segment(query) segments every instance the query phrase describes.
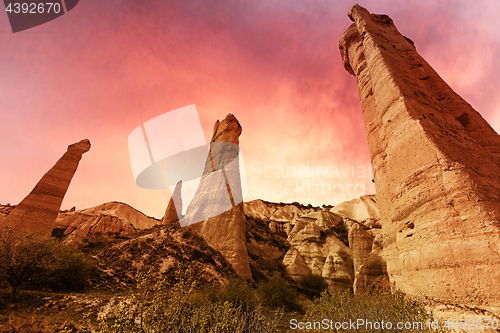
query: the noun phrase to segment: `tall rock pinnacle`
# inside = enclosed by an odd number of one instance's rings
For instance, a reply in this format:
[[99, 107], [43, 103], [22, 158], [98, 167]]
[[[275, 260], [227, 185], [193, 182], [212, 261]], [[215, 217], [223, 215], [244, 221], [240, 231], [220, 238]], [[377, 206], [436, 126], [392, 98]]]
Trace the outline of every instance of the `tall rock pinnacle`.
[[358, 5], [354, 5], [348, 15], [354, 22], [342, 36], [339, 45], [345, 69], [357, 78], [375, 181], [382, 226], [387, 237], [382, 242], [383, 249], [379, 255], [387, 261], [387, 270], [391, 281], [404, 291], [416, 294], [420, 293], [448, 301], [500, 306], [500, 185], [500, 137], [473, 108], [450, 88], [417, 52], [412, 41], [399, 33], [390, 17], [383, 15], [375, 15]]
[[238, 158], [239, 154], [239, 137], [242, 131], [241, 126], [234, 115], [228, 114], [222, 122], [216, 121], [214, 128], [213, 135], [210, 146], [210, 151], [200, 183], [193, 199], [187, 208], [186, 215], [181, 221], [181, 225], [187, 225], [196, 230], [216, 249], [229, 261], [238, 275], [248, 279], [252, 279], [247, 250], [245, 244], [245, 216], [243, 211], [242, 192]]
[[69, 146], [66, 152], [57, 162], [40, 180], [30, 193], [10, 213], [1, 223], [0, 227], [9, 226], [15, 227], [19, 231], [32, 233], [39, 232], [45, 235], [50, 235], [57, 217], [60, 211], [62, 202], [72, 179], [76, 171], [83, 154], [89, 150], [91, 146], [89, 140], [86, 139]]

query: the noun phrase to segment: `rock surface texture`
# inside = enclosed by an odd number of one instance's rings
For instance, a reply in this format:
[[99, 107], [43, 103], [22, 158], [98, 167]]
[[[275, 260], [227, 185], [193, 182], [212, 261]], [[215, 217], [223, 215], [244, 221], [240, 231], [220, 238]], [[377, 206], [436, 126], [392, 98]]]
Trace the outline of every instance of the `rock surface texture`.
[[368, 275], [386, 268], [391, 281], [396, 287], [413, 294], [423, 294], [449, 302], [479, 305], [500, 306], [500, 179], [500, 137], [473, 108], [450, 88], [417, 52], [412, 41], [400, 34], [389, 16], [371, 14], [361, 6], [354, 5], [348, 15], [354, 22], [343, 35], [339, 45], [345, 69], [357, 78], [375, 181], [382, 233], [379, 237], [382, 252], [369, 258], [365, 270]]
[[68, 147], [67, 151], [48, 172], [44, 175], [33, 189], [3, 220], [0, 224], [0, 227], [8, 226], [15, 227], [18, 231], [31, 233], [38, 232], [46, 235], [50, 235], [57, 217], [59, 213], [63, 199], [67, 191], [71, 181], [76, 171], [83, 154], [89, 150], [91, 146], [89, 140], [85, 139]]
[[160, 224], [168, 224], [172, 223], [177, 220], [178, 220], [182, 213], [182, 197], [181, 195], [182, 181], [179, 181], [176, 185], [175, 189], [170, 199], [164, 216]]
[[[211, 150], [207, 160], [201, 181], [193, 199], [187, 208], [186, 215], [181, 221], [195, 221], [189, 227], [199, 232], [210, 245], [219, 251], [233, 267], [237, 274], [243, 278], [252, 279], [252, 274], [250, 269], [248, 253], [245, 244], [245, 216], [243, 210], [241, 182], [238, 160], [239, 148], [239, 137], [242, 131], [242, 127], [234, 115], [228, 114], [222, 122], [216, 121], [211, 142]], [[209, 217], [200, 222], [198, 216]]]
[[[380, 238], [381, 230], [375, 196], [368, 195], [342, 203], [335, 207], [327, 206], [320, 207], [306, 206], [296, 203], [274, 203], [258, 200], [244, 203], [244, 210], [247, 220], [266, 224], [269, 231], [277, 237], [286, 237], [286, 242], [278, 248], [274, 247], [275, 258], [281, 258], [287, 273], [293, 279], [298, 280], [305, 275], [311, 274], [323, 276], [332, 289], [356, 288], [357, 292], [364, 292], [375, 286], [387, 287], [388, 275], [384, 265], [377, 256], [379, 251], [374, 251], [375, 245], [380, 243], [375, 239]], [[252, 258], [256, 256], [262, 257], [261, 251], [257, 251], [256, 247], [264, 248], [262, 244], [254, 241], [258, 238], [262, 239], [263, 231], [261, 227], [260, 236], [247, 237], [247, 247]], [[270, 242], [277, 245], [276, 238]]]
[[136, 231], [150, 228], [160, 223], [157, 219], [147, 216], [128, 205], [120, 202], [110, 202], [82, 210], [62, 212], [58, 215], [54, 228], [53, 235], [60, 237], [66, 237], [65, 242], [75, 244], [85, 243], [108, 238], [128, 238]]

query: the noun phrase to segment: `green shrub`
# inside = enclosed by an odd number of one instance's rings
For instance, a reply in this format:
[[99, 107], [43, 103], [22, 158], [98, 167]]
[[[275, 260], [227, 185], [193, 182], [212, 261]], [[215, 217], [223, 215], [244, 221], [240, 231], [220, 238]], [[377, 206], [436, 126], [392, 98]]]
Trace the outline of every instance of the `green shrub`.
[[259, 282], [257, 290], [258, 294], [262, 300], [263, 304], [272, 307], [281, 307], [283, 306], [290, 309], [298, 308], [297, 293], [296, 289], [290, 286], [286, 280], [278, 273], [274, 273], [268, 281], [263, 281]]
[[302, 276], [300, 278], [298, 282], [301, 287], [312, 293], [312, 296], [320, 296], [322, 292], [328, 288], [328, 284], [324, 278], [320, 275], [313, 275], [311, 272], [310, 274]]
[[[437, 332], [439, 330], [429, 329], [428, 322], [432, 320], [432, 316], [427, 312], [424, 306], [417, 302], [408, 298], [403, 292], [393, 292], [380, 289], [376, 289], [363, 296], [354, 296], [350, 290], [344, 290], [336, 291], [326, 290], [322, 293], [320, 298], [315, 300], [308, 310], [303, 320], [310, 323], [319, 322], [326, 318], [333, 323], [348, 323], [355, 322], [359, 319], [364, 321], [363, 325], [357, 326], [353, 330], [351, 325], [341, 331], [346, 332], [378, 332], [382, 331], [393, 332]], [[411, 323], [411, 329], [398, 329], [397, 323]], [[313, 332], [336, 332], [335, 328], [331, 330], [310, 330]], [[374, 323], [381, 324], [383, 320], [385, 325], [383, 330]], [[392, 328], [388, 329], [389, 321]]]

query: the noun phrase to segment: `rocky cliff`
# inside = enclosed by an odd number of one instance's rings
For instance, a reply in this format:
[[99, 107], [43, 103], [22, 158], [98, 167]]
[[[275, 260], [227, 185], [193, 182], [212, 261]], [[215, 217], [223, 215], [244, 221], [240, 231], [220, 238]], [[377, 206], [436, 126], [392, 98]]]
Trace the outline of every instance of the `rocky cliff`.
[[305, 206], [298, 203], [289, 204], [268, 202], [261, 200], [255, 200], [244, 204], [244, 210], [247, 220], [252, 222], [247, 228], [247, 248], [252, 260], [259, 264], [259, 260], [280, 260], [289, 276], [296, 280], [307, 274], [319, 275], [325, 278], [332, 289], [352, 288], [359, 292], [364, 292], [375, 286], [388, 287], [389, 282], [386, 268], [378, 255], [380, 251], [379, 242], [381, 230], [379, 213], [374, 195], [368, 195], [334, 206], [325, 206], [321, 207]]
[[342, 36], [339, 45], [345, 69], [357, 78], [372, 164], [375, 170], [375, 183], [383, 233], [379, 238], [377, 253], [371, 260], [380, 267], [371, 272], [385, 268], [396, 287], [413, 294], [422, 294], [451, 302], [500, 306], [500, 169], [500, 137], [476, 111], [450, 88], [417, 52], [413, 42], [399, 33], [389, 16], [371, 14], [365, 9], [355, 4], [348, 14], [353, 23]]
[[56, 163], [40, 180], [30, 193], [0, 222], [0, 227], [9, 226], [14, 227], [19, 231], [32, 233], [37, 232], [44, 234], [50, 234], [60, 210], [63, 199], [67, 191], [71, 181], [76, 171], [83, 154], [90, 150], [90, 141], [86, 139], [69, 146], [66, 152]]
[[76, 211], [61, 212], [58, 216], [52, 234], [61, 237], [65, 237], [66, 243], [78, 244], [91, 242], [108, 238], [130, 238], [135, 231], [151, 228], [161, 222], [157, 219], [147, 216], [126, 204], [118, 202], [109, 202], [98, 206]]

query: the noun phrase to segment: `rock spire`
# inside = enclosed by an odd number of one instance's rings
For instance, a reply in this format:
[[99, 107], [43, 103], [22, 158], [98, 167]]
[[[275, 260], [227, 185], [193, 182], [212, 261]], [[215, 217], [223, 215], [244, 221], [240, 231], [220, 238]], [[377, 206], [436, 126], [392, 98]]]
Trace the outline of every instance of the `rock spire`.
[[243, 278], [252, 279], [252, 274], [250, 269], [248, 253], [245, 244], [245, 217], [243, 209], [241, 179], [239, 168], [239, 137], [242, 131], [242, 127], [234, 115], [228, 114], [222, 122], [217, 121], [215, 124], [209, 152], [202, 178], [194, 197], [187, 209], [186, 215], [181, 221], [181, 225], [187, 225], [198, 232], [231, 263], [237, 274]]
[[375, 170], [375, 182], [382, 226], [385, 234], [380, 255], [387, 263], [387, 271], [392, 283], [406, 292], [426, 295], [448, 301], [500, 306], [500, 184], [500, 137], [482, 117], [464, 100], [452, 90], [417, 52], [413, 42], [399, 33], [389, 16], [371, 14], [363, 7], [355, 4], [348, 14], [353, 23], [342, 36], [339, 46], [345, 69], [357, 77], [372, 165]]
[[15, 227], [19, 231], [32, 233], [39, 232], [45, 235], [50, 235], [60, 210], [63, 199], [67, 191], [71, 181], [76, 171], [83, 154], [89, 150], [91, 146], [89, 139], [85, 139], [69, 146], [66, 152], [48, 172], [44, 175], [33, 189], [7, 216], [0, 225], [0, 227], [7, 226]]

